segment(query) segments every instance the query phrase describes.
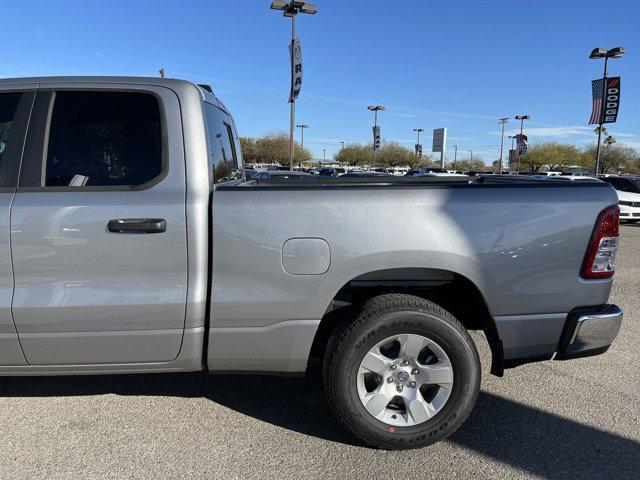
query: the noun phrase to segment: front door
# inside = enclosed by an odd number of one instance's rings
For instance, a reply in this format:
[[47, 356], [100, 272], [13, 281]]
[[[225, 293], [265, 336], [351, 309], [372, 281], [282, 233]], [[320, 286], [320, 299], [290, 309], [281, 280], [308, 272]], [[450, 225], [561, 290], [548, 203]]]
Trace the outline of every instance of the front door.
[[35, 101], [20, 174], [19, 187], [12, 206], [11, 237], [15, 283], [12, 313], [26, 360], [31, 365], [70, 365], [166, 362], [177, 357], [183, 336], [187, 287], [187, 266], [185, 200], [185, 174], [179, 106], [176, 94], [165, 88], [106, 84], [102, 86], [63, 83], [56, 85], [41, 85]]

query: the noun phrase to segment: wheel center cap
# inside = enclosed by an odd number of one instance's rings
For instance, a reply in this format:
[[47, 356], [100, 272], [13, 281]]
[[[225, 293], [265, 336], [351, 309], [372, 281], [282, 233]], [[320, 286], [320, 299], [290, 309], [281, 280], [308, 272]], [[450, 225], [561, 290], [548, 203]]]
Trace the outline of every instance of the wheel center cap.
[[399, 371], [396, 376], [397, 376], [398, 381], [402, 382], [406, 382], [409, 378], [409, 374], [405, 371]]

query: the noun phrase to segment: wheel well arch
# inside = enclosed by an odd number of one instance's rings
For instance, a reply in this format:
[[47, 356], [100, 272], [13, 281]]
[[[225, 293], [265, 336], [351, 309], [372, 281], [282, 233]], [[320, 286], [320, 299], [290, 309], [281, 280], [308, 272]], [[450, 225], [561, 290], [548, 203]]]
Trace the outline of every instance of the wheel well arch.
[[336, 327], [350, 321], [360, 305], [369, 298], [386, 293], [403, 293], [415, 295], [433, 302], [451, 313], [469, 330], [483, 330], [492, 353], [491, 373], [502, 377], [504, 370], [503, 348], [493, 316], [487, 303], [478, 287], [466, 277], [453, 271], [438, 269], [408, 267], [404, 268], [377, 270], [360, 275], [346, 282], [331, 300], [316, 332], [311, 348], [309, 365], [317, 365], [322, 362], [327, 342]]

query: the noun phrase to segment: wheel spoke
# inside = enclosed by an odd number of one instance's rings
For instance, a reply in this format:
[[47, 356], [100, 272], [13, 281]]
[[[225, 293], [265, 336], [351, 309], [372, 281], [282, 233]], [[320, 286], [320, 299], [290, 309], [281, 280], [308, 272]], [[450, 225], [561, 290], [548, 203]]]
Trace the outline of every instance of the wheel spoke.
[[365, 356], [361, 363], [361, 367], [371, 372], [382, 374], [387, 366], [391, 361], [382, 355], [374, 352], [370, 350]]
[[400, 356], [408, 356], [417, 359], [422, 349], [428, 344], [428, 340], [424, 337], [417, 335], [412, 334], [408, 334], [400, 337], [399, 339], [401, 343]]
[[386, 408], [390, 401], [389, 397], [382, 391], [378, 391], [372, 394], [369, 400], [366, 402], [365, 407], [370, 414], [376, 417]]
[[414, 422], [417, 424], [427, 420], [436, 412], [429, 404], [427, 404], [419, 393], [408, 405], [408, 410]]
[[423, 367], [423, 369], [426, 373], [426, 383], [431, 384], [439, 385], [445, 387], [449, 387], [453, 382], [453, 370], [450, 364], [442, 362], [442, 363], [431, 366]]

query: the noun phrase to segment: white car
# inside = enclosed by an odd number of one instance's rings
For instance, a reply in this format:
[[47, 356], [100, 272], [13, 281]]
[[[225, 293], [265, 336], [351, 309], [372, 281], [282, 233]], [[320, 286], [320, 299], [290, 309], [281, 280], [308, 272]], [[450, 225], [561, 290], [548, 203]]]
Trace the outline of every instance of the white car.
[[620, 216], [620, 220], [630, 223], [636, 223], [640, 221], [640, 177], [614, 176], [609, 176], [600, 179], [603, 181], [609, 183], [615, 188], [619, 198]]

